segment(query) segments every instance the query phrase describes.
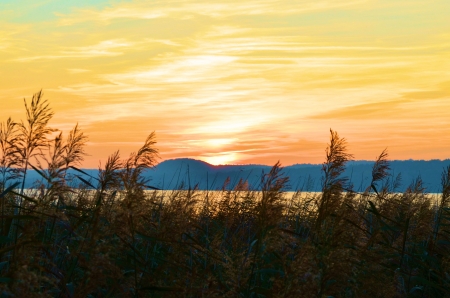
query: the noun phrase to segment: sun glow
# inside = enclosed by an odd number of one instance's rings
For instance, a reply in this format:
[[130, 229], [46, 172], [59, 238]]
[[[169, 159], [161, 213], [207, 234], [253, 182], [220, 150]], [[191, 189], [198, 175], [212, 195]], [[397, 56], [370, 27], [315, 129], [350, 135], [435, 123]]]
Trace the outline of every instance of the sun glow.
[[238, 157], [236, 153], [232, 152], [230, 153], [219, 153], [214, 155], [208, 156], [201, 156], [201, 158], [200, 159], [210, 164], [215, 165], [222, 165], [231, 164], [238, 159]]

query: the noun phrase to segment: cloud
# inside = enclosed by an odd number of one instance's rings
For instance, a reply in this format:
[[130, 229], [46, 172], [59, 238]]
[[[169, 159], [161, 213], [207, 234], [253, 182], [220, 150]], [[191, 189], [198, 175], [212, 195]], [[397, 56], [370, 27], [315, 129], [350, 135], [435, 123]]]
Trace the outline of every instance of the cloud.
[[379, 100], [373, 99], [368, 103], [348, 105], [344, 107], [332, 109], [326, 112], [314, 114], [309, 118], [313, 119], [334, 119], [359, 120], [404, 119], [411, 119], [411, 121], [415, 121], [414, 119], [421, 117], [432, 118], [441, 117], [446, 117], [442, 111], [443, 106], [450, 106], [450, 86], [449, 82], [444, 82], [440, 84], [438, 89], [409, 91], [400, 93], [397, 98], [386, 100]]
[[118, 74], [104, 75], [104, 78], [112, 82], [116, 82], [141, 85], [156, 80], [160, 82], [175, 83], [182, 83], [196, 81], [202, 81], [216, 79], [223, 77], [223, 74], [213, 71], [220, 67], [226, 65], [237, 59], [238, 58], [230, 56], [208, 55], [199, 55], [195, 56], [187, 56], [179, 58], [175, 61], [166, 63], [148, 70], [143, 69], [135, 71]]
[[367, 2], [363, 0], [335, 0], [331, 1], [321, 0], [308, 0], [284, 3], [274, 0], [230, 1], [212, 1], [167, 1], [151, 4], [147, 1], [135, 1], [131, 3], [122, 3], [100, 10], [95, 10], [79, 9], [70, 14], [56, 14], [60, 18], [59, 25], [72, 25], [80, 22], [91, 21], [101, 21], [105, 22], [120, 18], [143, 19], [153, 19], [167, 17], [177, 17], [183, 19], [192, 17], [192, 15], [202, 15], [215, 18], [220, 18], [241, 15], [285, 15], [297, 13], [304, 13], [319, 10], [324, 10], [355, 5]]
[[79, 47], [75, 47], [65, 50], [60, 51], [55, 54], [51, 55], [42, 55], [17, 58], [13, 61], [22, 62], [28, 62], [38, 60], [46, 60], [67, 59], [71, 59], [75, 58], [78, 59], [82, 58], [83, 59], [104, 56], [118, 56], [123, 54], [123, 51], [117, 51], [117, 49], [126, 48], [133, 46], [135, 44], [122, 40], [119, 39], [115, 40], [108, 40], [102, 41], [95, 45]]
[[391, 100], [393, 101], [377, 102], [362, 104], [353, 105], [342, 108], [334, 109], [330, 111], [323, 113], [317, 114], [310, 117], [312, 119], [357, 119], [361, 120], [387, 118], [398, 116], [398, 107], [404, 103], [404, 100]]
[[[378, 120], [394, 116], [402, 102], [392, 102], [392, 98], [399, 97], [399, 84], [389, 82], [389, 76], [393, 77], [409, 68], [417, 67], [416, 56], [400, 56], [397, 52], [423, 50], [413, 47], [345, 46], [303, 41], [299, 38], [291, 36], [262, 35], [256, 31], [236, 26], [213, 26], [193, 39], [181, 39], [163, 43], [178, 46], [173, 52], [164, 53], [146, 61], [144, 65], [95, 75], [96, 81], [62, 86], [51, 91], [63, 92], [90, 99], [87, 106], [73, 111], [92, 126], [100, 123], [104, 124], [114, 120], [121, 122], [152, 117], [152, 124], [166, 135], [203, 139], [220, 137], [227, 139], [244, 136], [254, 139], [252, 132], [259, 127], [279, 133], [283, 131], [301, 132], [315, 140], [319, 137], [307, 133], [308, 128], [317, 130], [318, 122], [326, 132], [330, 126], [326, 122], [333, 119], [343, 121], [354, 119], [367, 120]], [[192, 144], [185, 144], [180, 141], [174, 141], [172, 148], [180, 148], [179, 154]], [[239, 159], [255, 158], [247, 152], [234, 152]], [[85, 116], [95, 112], [96, 116], [93, 120]], [[146, 44], [159, 42], [148, 38]], [[271, 147], [257, 147], [258, 156], [262, 156], [258, 150]], [[374, 52], [382, 54], [374, 56]], [[182, 114], [182, 119], [176, 116]]]

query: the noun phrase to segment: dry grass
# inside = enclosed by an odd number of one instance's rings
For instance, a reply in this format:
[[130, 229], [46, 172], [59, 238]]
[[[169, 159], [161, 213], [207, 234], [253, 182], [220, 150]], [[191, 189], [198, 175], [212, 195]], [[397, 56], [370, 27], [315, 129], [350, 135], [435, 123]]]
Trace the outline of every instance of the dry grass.
[[[315, 194], [287, 196], [283, 190], [288, 182], [279, 163], [261, 178], [261, 192], [251, 191], [244, 180], [235, 189], [218, 192], [206, 192], [195, 189], [167, 191], [146, 191], [148, 183], [141, 174], [156, 163], [155, 135], [151, 134], [137, 152], [122, 160], [118, 152], [111, 155], [97, 177], [90, 177], [79, 170], [75, 176], [65, 172], [83, 159], [86, 138], [76, 126], [67, 139], [61, 134], [49, 142], [47, 123], [52, 114], [40, 93], [33, 97], [34, 103], [27, 106], [28, 124], [15, 124], [10, 120], [0, 126], [1, 164], [1, 184], [0, 289], [2, 297], [414, 297], [450, 297], [450, 254], [449, 229], [450, 168], [444, 170], [442, 177], [442, 195], [438, 205], [425, 191], [419, 178], [403, 193], [395, 192], [398, 181], [388, 175], [389, 165], [386, 150], [374, 161], [372, 180], [364, 193], [353, 192], [350, 181], [342, 176], [346, 162], [352, 157], [345, 150], [345, 140], [332, 130], [323, 168], [323, 192]], [[34, 190], [25, 192], [20, 187], [29, 166], [41, 173], [43, 183]], [[44, 109], [46, 118], [40, 120], [33, 116], [33, 107]], [[41, 124], [39, 133], [33, 133], [32, 120]]]

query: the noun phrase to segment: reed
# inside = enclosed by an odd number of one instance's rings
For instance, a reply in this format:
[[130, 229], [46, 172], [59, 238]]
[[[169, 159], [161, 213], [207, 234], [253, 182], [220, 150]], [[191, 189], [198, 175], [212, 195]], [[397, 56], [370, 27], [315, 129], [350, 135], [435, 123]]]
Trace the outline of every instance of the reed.
[[[300, 192], [288, 197], [284, 191], [288, 183], [298, 183], [285, 178], [281, 163], [275, 163], [270, 172], [261, 174], [260, 186], [253, 186], [242, 180], [231, 190], [226, 180], [221, 191], [199, 191], [195, 184], [172, 191], [163, 191], [153, 188], [143, 174], [157, 163], [156, 135], [151, 132], [140, 149], [123, 159], [118, 151], [110, 155], [105, 165], [99, 167], [98, 176], [91, 176], [78, 167], [84, 156], [87, 139], [77, 124], [67, 137], [48, 126], [53, 113], [39, 91], [28, 105], [25, 100], [26, 121], [17, 123], [10, 119], [0, 125], [1, 224], [0, 239], [0, 292], [3, 297], [322, 297], [450, 297], [450, 291], [450, 205], [450, 168], [443, 169], [441, 198], [437, 203], [427, 192], [418, 176], [402, 194], [397, 191], [401, 179], [390, 175], [387, 149], [374, 160], [371, 182], [363, 187], [364, 192], [356, 192], [348, 178], [343, 176], [346, 164], [353, 157], [347, 152], [345, 140], [331, 129], [323, 167], [322, 193], [314, 193]], [[26, 171], [33, 168], [42, 178], [33, 189], [24, 191]]]

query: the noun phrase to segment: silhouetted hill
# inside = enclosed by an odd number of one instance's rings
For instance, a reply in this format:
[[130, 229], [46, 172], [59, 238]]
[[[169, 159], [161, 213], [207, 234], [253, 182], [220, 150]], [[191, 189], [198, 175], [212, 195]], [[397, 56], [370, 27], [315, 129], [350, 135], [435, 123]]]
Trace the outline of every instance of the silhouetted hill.
[[[224, 182], [230, 177], [229, 189], [234, 187], [240, 179], [247, 180], [253, 189], [259, 189], [261, 174], [269, 172], [271, 167], [263, 165], [236, 165], [214, 166], [202, 161], [190, 159], [176, 159], [162, 162], [153, 170], [148, 173], [152, 180], [152, 185], [164, 189], [173, 189], [183, 186], [184, 188], [193, 187], [198, 184], [199, 189], [208, 189], [213, 190], [222, 189]], [[390, 161], [392, 177], [401, 173], [402, 183], [399, 191], [404, 191], [416, 177], [421, 177], [428, 192], [439, 192], [442, 172], [444, 168], [450, 165], [450, 160], [441, 160], [421, 161], [417, 160], [395, 161]], [[321, 191], [322, 164], [296, 164], [291, 166], [284, 167], [283, 173], [290, 178], [289, 190]], [[373, 161], [349, 161], [345, 174], [350, 178], [355, 190], [363, 190], [370, 185]]]
[[[153, 169], [146, 172], [146, 176], [151, 179], [151, 185], [162, 189], [193, 188], [197, 185], [200, 190], [221, 190], [225, 181], [230, 177], [227, 189], [235, 188], [240, 179], [248, 181], [251, 189], [259, 189], [262, 173], [270, 172], [271, 166], [259, 165], [228, 165], [214, 166], [202, 161], [186, 158], [163, 161]], [[418, 160], [391, 161], [391, 175], [395, 176], [400, 173], [402, 178], [402, 184], [398, 191], [404, 191], [416, 177], [421, 177], [428, 192], [440, 192], [441, 175], [444, 168], [450, 165], [450, 159], [445, 160], [432, 160], [428, 161]], [[302, 189], [306, 191], [321, 191], [322, 164], [296, 164], [284, 167], [283, 173], [290, 178], [289, 187], [285, 190], [292, 191]], [[345, 174], [350, 178], [355, 190], [361, 191], [370, 185], [373, 162], [369, 161], [353, 161], [348, 163]], [[34, 171], [28, 171], [26, 187], [32, 187], [34, 181], [41, 177]], [[97, 169], [85, 169], [85, 171], [96, 178]], [[83, 175], [72, 170], [68, 173]]]

